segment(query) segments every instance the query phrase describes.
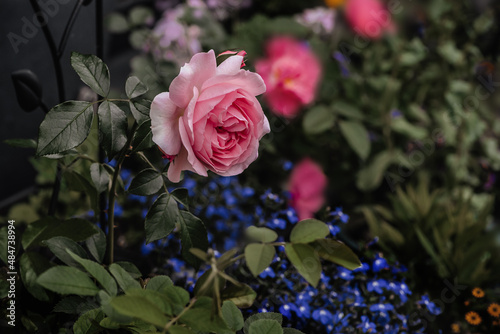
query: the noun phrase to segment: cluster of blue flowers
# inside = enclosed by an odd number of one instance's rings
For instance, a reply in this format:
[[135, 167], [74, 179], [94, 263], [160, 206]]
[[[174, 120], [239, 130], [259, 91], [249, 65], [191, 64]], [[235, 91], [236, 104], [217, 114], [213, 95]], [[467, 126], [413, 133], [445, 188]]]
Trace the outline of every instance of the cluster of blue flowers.
[[[283, 247], [278, 247], [278, 254], [270, 267], [254, 279], [243, 265], [230, 273], [242, 281], [249, 282], [257, 292], [258, 297], [253, 307], [247, 310], [248, 315], [258, 312], [280, 312], [284, 317], [284, 324], [307, 332], [330, 333], [346, 333], [350, 332], [367, 333], [420, 333], [424, 330], [419, 319], [426, 314], [437, 315], [442, 311], [425, 295], [419, 300], [411, 291], [405, 280], [406, 267], [398, 263], [391, 263], [381, 254], [370, 250], [377, 240], [368, 245], [362, 268], [351, 271], [333, 264], [325, 263], [320, 285], [314, 289], [295, 271], [286, 258]], [[180, 186], [188, 189], [191, 210], [207, 224], [209, 242], [216, 255], [238, 246], [240, 241], [244, 240], [244, 231], [249, 226], [266, 226], [278, 232], [280, 241], [284, 241], [298, 218], [294, 209], [288, 206], [288, 193], [275, 194], [269, 189], [259, 196], [253, 188], [242, 185], [237, 177], [219, 177], [201, 178], [187, 173]], [[188, 289], [192, 289], [198, 275], [181, 259], [178, 251], [180, 247], [179, 240], [172, 234], [164, 240], [142, 246], [142, 254], [147, 256], [154, 252], [164, 252], [168, 249], [167, 259], [163, 269], [179, 284], [185, 284]], [[349, 218], [339, 207], [329, 213], [327, 223], [333, 236], [337, 236]], [[141, 203], [146, 203], [142, 197], [131, 196], [131, 200]]]

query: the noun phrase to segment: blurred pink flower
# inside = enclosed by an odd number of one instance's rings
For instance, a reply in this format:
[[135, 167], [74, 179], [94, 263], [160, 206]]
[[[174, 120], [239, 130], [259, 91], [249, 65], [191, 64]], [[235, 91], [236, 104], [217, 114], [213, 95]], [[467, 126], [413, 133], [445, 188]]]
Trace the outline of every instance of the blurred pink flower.
[[380, 38], [384, 32], [391, 32], [395, 31], [395, 27], [392, 21], [390, 12], [385, 7], [381, 1], [377, 0], [348, 0], [345, 9], [346, 18], [349, 23], [355, 32], [364, 37], [375, 39]]
[[291, 174], [289, 184], [289, 190], [291, 194], [291, 205], [297, 212], [299, 219], [301, 220], [313, 217], [315, 212], [321, 208], [325, 201], [324, 193], [327, 185], [327, 178], [319, 165], [314, 162], [309, 158], [305, 158], [295, 166]]
[[300, 107], [313, 101], [318, 83], [320, 78], [321, 68], [320, 62], [307, 45], [289, 37], [275, 37], [268, 42], [266, 47], [267, 57], [256, 62], [256, 70], [262, 77], [266, 84], [267, 90], [265, 97], [272, 111], [279, 115], [291, 118], [296, 115]]

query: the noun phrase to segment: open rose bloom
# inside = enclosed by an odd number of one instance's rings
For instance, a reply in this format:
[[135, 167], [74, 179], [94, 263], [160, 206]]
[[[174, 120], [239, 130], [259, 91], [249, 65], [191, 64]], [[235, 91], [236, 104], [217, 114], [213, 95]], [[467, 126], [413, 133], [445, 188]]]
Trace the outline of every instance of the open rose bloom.
[[267, 87], [267, 91], [265, 95], [266, 100], [273, 112], [279, 115], [290, 118], [295, 117], [301, 106], [311, 103], [314, 99], [321, 72], [321, 66], [319, 61], [307, 45], [289, 37], [275, 37], [269, 41], [266, 48], [267, 58], [261, 60], [256, 63], [256, 70], [263, 78]]
[[314, 217], [314, 213], [319, 210], [325, 201], [324, 193], [328, 182], [327, 178], [319, 165], [313, 162], [310, 158], [304, 159], [295, 166], [291, 174], [288, 188], [291, 195], [291, 206], [294, 207], [300, 220], [306, 219]]
[[257, 74], [241, 69], [243, 57], [239, 55], [232, 56], [217, 66], [214, 50], [204, 53], [198, 53], [180, 69], [180, 73], [171, 83], [169, 90], [156, 96], [151, 105], [151, 119], [153, 140], [165, 154], [172, 159], [168, 171], [168, 178], [173, 182], [179, 182], [182, 170], [188, 170], [207, 177], [208, 169], [219, 175], [228, 176], [239, 174], [257, 158], [259, 141], [270, 129], [269, 124], [256, 97], [265, 92], [266, 88], [263, 79]]
[[390, 12], [386, 9], [382, 2], [378, 0], [349, 0], [346, 5], [345, 12], [346, 18], [349, 23], [356, 33], [364, 37], [375, 39], [380, 38], [384, 32], [395, 32], [396, 28], [392, 20]]

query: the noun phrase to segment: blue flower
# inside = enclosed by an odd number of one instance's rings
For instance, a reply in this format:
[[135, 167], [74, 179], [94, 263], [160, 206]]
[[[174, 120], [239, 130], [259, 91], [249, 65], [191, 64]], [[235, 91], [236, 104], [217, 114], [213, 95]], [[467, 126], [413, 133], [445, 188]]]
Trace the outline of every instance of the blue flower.
[[349, 270], [344, 268], [345, 267], [338, 267], [338, 277], [348, 281], [355, 279], [354, 278], [353, 274], [352, 276], [352, 271]]
[[372, 266], [372, 270], [376, 273], [377, 273], [384, 269], [388, 269], [389, 267], [389, 266], [386, 260], [378, 255], [377, 254], [377, 258], [373, 261]]
[[271, 267], [267, 267], [259, 276], [261, 278], [265, 278], [267, 277], [274, 278], [276, 275], [274, 271]]
[[293, 304], [287, 303], [280, 306], [279, 310], [281, 314], [289, 319], [292, 317], [291, 311], [296, 311], [296, 306]]
[[382, 279], [377, 279], [379, 280], [373, 280], [368, 282], [367, 286], [367, 290], [370, 292], [372, 292], [374, 291], [379, 294], [383, 294], [384, 291], [383, 290], [385, 287], [386, 289], [388, 285], [386, 280]]
[[275, 218], [266, 224], [266, 225], [271, 228], [273, 229], [276, 228], [281, 229], [285, 229], [287, 224], [285, 220], [281, 218]]
[[344, 223], [347, 223], [349, 219], [349, 216], [343, 212], [341, 207], [337, 207], [334, 211], [329, 214], [332, 216], [337, 216], [338, 219]]
[[147, 255], [152, 252], [155, 248], [155, 247], [154, 243], [151, 243], [147, 244], [144, 242], [141, 247], [141, 253], [146, 256]]
[[363, 333], [372, 332], [376, 332], [376, 324], [370, 321], [370, 320], [368, 317], [363, 315], [361, 318], [362, 323], [361, 324], [357, 326], [357, 328], [361, 328], [363, 331]]
[[385, 303], [387, 304], [380, 303], [369, 306], [371, 307], [368, 309], [373, 312], [383, 312], [390, 311], [394, 310], [394, 306], [391, 304]]
[[441, 313], [441, 309], [434, 303], [431, 301], [430, 300], [428, 295], [423, 295], [420, 301], [418, 301], [418, 304], [425, 305], [429, 312], [433, 315], [438, 315]]
[[323, 309], [318, 309], [314, 311], [313, 310], [312, 317], [313, 319], [317, 321], [318, 321], [324, 325], [333, 322], [333, 317], [332, 313], [327, 310]]
[[283, 170], [286, 171], [290, 171], [293, 167], [293, 163], [290, 161], [285, 161], [282, 166]]

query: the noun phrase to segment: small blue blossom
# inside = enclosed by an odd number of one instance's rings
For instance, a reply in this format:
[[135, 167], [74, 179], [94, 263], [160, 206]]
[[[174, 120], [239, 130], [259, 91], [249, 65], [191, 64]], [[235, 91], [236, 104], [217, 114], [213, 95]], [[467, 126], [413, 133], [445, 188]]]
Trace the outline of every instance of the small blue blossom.
[[318, 321], [324, 325], [325, 325], [332, 322], [333, 321], [333, 317], [332, 313], [327, 310], [323, 309], [318, 309], [314, 311], [313, 310], [312, 317], [313, 319], [317, 321]]
[[394, 306], [391, 304], [387, 304], [380, 303], [370, 306], [369, 310], [373, 312], [383, 312], [390, 311], [394, 310]]
[[417, 302], [422, 305], [422, 304], [426, 306], [427, 310], [433, 315], [439, 315], [441, 312], [441, 310], [434, 302], [430, 301], [429, 296], [427, 295], [423, 295], [420, 301]]

